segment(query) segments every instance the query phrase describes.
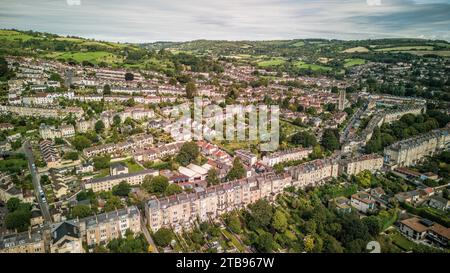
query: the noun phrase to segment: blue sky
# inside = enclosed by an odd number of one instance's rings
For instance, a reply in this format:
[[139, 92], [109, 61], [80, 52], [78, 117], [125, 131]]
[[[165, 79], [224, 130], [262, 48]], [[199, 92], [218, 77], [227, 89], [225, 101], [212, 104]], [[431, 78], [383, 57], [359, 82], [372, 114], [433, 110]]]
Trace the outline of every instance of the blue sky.
[[401, 37], [425, 38], [450, 40], [450, 0], [278, 0], [130, 0], [126, 1], [116, 0], [0, 0], [0, 28], [14, 28], [25, 30], [43, 31], [65, 35], [73, 35], [104, 40], [127, 42], [178, 41], [201, 39], [230, 40], [263, 40], [304, 38], [355, 39]]

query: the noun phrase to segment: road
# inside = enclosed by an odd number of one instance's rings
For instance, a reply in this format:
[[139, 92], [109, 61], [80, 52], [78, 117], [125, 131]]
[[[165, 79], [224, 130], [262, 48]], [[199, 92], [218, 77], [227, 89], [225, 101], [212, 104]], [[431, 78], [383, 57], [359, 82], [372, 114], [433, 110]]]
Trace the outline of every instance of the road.
[[44, 219], [46, 224], [50, 224], [52, 221], [51, 215], [49, 211], [49, 208], [47, 203], [43, 201], [39, 193], [40, 189], [42, 189], [40, 182], [40, 177], [38, 173], [36, 168], [33, 168], [33, 164], [35, 163], [34, 157], [32, 151], [31, 146], [28, 140], [26, 140], [23, 145], [21, 149], [22, 149], [26, 156], [28, 161], [28, 166], [32, 177], [32, 181], [36, 196], [37, 199]]
[[153, 253], [159, 253], [158, 249], [153, 240], [148, 230], [146, 223], [145, 216], [143, 216], [142, 213], [140, 217], [141, 221], [141, 230], [142, 230], [144, 235], [146, 239], [149, 244], [150, 245], [151, 245], [153, 249]]

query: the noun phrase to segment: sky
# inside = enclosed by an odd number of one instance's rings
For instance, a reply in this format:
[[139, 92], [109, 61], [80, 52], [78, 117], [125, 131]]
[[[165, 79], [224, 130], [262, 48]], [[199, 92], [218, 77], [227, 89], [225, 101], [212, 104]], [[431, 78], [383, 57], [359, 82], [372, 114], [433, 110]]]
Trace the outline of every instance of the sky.
[[260, 40], [316, 38], [352, 40], [357, 39], [405, 37], [450, 40], [450, 0], [271, 0], [90, 0], [0, 0], [0, 28], [41, 31], [64, 35], [71, 35], [110, 41], [126, 42], [185, 41], [200, 39], [223, 40]]

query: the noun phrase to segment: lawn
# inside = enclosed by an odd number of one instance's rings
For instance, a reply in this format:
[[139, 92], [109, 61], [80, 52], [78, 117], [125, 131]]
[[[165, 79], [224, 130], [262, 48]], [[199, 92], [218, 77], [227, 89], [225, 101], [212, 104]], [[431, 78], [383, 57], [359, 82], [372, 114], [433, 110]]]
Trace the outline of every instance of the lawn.
[[302, 61], [298, 61], [294, 63], [297, 68], [302, 69], [309, 69], [315, 71], [328, 71], [333, 69], [330, 67], [325, 66], [321, 65], [313, 64], [309, 64]]
[[134, 162], [130, 161], [127, 161], [125, 162], [129, 170], [129, 173], [134, 173], [145, 169], [141, 167], [141, 166]]
[[261, 67], [265, 68], [266, 67], [270, 67], [277, 66], [281, 65], [285, 63], [285, 60], [282, 58], [271, 58], [273, 59], [258, 62], [258, 66]]
[[300, 131], [302, 131], [302, 127], [298, 126], [286, 121], [282, 120], [280, 120], [280, 127], [283, 132], [284, 132], [285, 136], [290, 136]]
[[217, 145], [232, 155], [233, 155], [235, 150], [244, 149], [250, 149], [252, 145], [257, 145], [260, 143], [257, 141], [252, 141], [246, 140], [248, 141], [231, 141], [233, 142], [224, 141], [224, 143], [223, 143], [220, 141], [213, 141], [213, 143]]
[[345, 59], [344, 66], [345, 67], [349, 67], [365, 64], [366, 61], [363, 59], [355, 58], [357, 59]]
[[231, 241], [236, 248], [242, 253], [244, 253], [246, 251], [245, 247], [241, 244], [237, 238], [227, 230], [225, 229], [222, 230], [223, 235]]
[[160, 170], [162, 169], [166, 169], [170, 168], [170, 162], [160, 161], [159, 162], [155, 162], [149, 167], [152, 169]]
[[99, 173], [94, 176], [93, 178], [100, 178], [105, 177], [110, 175], [110, 173], [109, 168], [107, 168], [99, 170]]
[[391, 237], [393, 243], [400, 248], [405, 251], [410, 251], [414, 248], [415, 244], [415, 243], [409, 240], [397, 232], [395, 232]]

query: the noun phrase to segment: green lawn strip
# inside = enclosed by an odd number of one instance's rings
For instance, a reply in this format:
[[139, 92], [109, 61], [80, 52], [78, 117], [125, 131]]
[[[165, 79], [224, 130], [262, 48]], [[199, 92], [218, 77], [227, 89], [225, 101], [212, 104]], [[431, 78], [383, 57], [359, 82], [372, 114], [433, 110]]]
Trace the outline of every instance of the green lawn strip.
[[223, 233], [225, 237], [227, 237], [240, 252], [245, 252], [245, 247], [243, 246], [242, 245], [236, 237], [227, 230], [225, 229], [223, 229], [222, 232]]

